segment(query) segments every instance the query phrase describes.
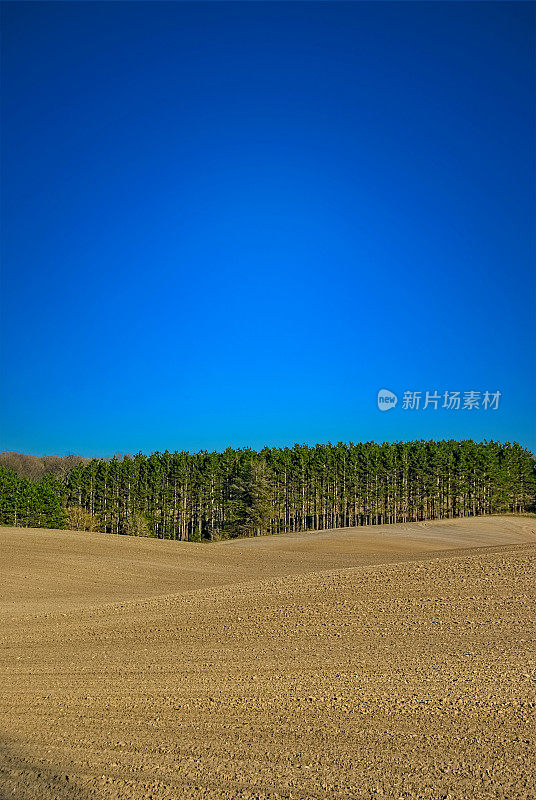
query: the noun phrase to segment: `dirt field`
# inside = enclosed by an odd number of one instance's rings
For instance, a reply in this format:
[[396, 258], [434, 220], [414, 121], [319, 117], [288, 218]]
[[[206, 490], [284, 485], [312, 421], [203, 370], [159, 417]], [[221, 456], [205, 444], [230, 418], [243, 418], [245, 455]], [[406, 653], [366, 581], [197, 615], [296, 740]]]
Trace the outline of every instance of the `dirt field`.
[[295, 800], [407, 798], [441, 800], [536, 797], [534, 609], [536, 518], [493, 517], [286, 536], [200, 545], [71, 532], [0, 528], [1, 698], [0, 800], [133, 799], [157, 800], [230, 799]]

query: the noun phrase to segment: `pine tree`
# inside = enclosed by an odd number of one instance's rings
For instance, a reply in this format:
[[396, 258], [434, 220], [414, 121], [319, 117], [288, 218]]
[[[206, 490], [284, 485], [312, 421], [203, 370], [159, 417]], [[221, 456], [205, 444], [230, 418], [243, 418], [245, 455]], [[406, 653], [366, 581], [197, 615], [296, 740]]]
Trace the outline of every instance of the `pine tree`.
[[231, 536], [256, 536], [267, 531], [271, 515], [269, 480], [266, 464], [256, 458], [246, 463], [241, 474], [237, 475], [233, 484], [230, 502], [231, 507], [227, 528]]

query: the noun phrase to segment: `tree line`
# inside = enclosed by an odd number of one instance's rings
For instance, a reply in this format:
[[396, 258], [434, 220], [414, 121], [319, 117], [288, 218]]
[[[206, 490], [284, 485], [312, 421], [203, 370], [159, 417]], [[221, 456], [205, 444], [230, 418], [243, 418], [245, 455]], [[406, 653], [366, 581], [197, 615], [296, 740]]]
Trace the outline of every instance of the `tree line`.
[[34, 480], [38, 480], [45, 475], [52, 475], [60, 479], [64, 479], [68, 473], [77, 463], [90, 461], [90, 459], [72, 454], [63, 456], [53, 455], [36, 456], [29, 454], [24, 454], [11, 451], [0, 452], [0, 465], [15, 472], [21, 477], [25, 477]]
[[60, 528], [64, 526], [66, 519], [62, 498], [64, 487], [61, 481], [51, 474], [46, 474], [36, 482], [27, 477], [21, 477], [17, 472], [4, 466], [0, 465], [0, 523], [8, 525], [30, 527]]
[[253, 535], [450, 518], [506, 512], [523, 512], [533, 509], [536, 488], [535, 457], [517, 443], [423, 440], [414, 442], [298, 445], [291, 448], [228, 449], [223, 452], [170, 452], [78, 461], [60, 478], [48, 474], [33, 482], [0, 465], [0, 519], [3, 524], [98, 530], [114, 534], [151, 535], [159, 538], [195, 541]]

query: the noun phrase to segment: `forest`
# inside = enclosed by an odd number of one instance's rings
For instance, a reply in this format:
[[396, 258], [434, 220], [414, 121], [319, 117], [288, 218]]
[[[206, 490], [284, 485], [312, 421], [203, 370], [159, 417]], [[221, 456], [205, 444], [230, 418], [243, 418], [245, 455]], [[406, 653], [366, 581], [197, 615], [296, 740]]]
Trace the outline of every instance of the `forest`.
[[414, 442], [298, 445], [291, 448], [227, 449], [223, 452], [168, 452], [89, 460], [70, 456], [66, 466], [54, 461], [48, 472], [40, 465], [37, 478], [24, 474], [25, 465], [13, 469], [0, 459], [0, 523], [5, 525], [73, 529], [191, 541], [209, 541], [232, 537], [383, 524], [534, 510], [536, 479], [534, 455], [516, 443], [420, 440]]

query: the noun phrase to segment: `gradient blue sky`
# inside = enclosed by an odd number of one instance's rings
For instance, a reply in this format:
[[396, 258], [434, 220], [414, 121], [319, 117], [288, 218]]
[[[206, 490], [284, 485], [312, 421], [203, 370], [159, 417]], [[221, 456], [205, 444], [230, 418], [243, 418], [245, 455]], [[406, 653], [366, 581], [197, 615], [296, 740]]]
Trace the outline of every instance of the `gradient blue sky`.
[[[45, 3], [8, 3], [3, 5], [1, 450], [101, 456], [124, 452], [345, 441], [464, 437], [515, 440], [536, 450], [534, 3]], [[501, 390], [499, 411], [377, 411], [376, 394], [383, 387], [393, 390]]]

